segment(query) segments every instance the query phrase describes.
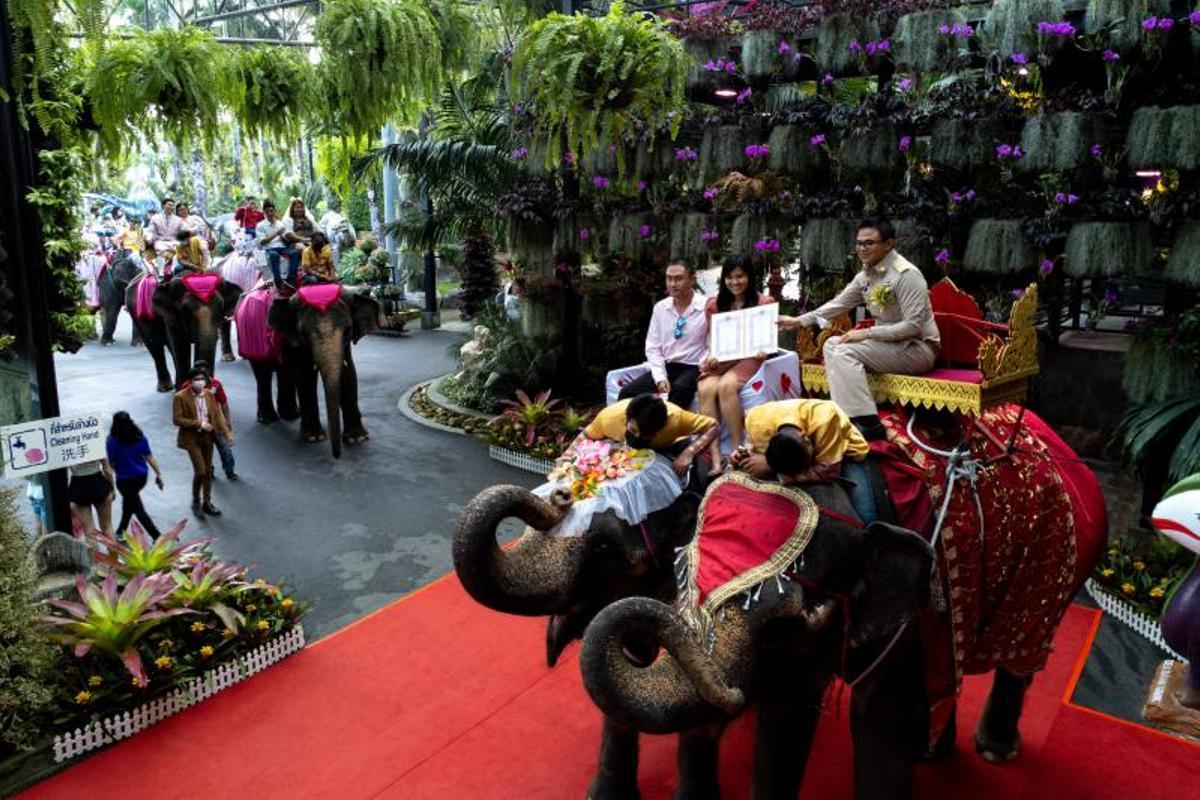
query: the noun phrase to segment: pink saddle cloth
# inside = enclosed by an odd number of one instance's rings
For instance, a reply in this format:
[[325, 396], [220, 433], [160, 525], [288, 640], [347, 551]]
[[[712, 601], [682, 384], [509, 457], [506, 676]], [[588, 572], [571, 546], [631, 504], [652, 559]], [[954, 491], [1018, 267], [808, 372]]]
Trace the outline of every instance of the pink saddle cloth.
[[235, 312], [234, 316], [237, 327], [238, 352], [241, 357], [253, 361], [278, 360], [281, 353], [280, 337], [268, 324], [269, 307], [275, 298], [270, 289], [260, 288], [244, 295]]
[[137, 284], [135, 295], [135, 318], [140, 319], [155, 319], [152, 301], [153, 295], [158, 285], [158, 279], [151, 273], [147, 273]]
[[207, 303], [216, 292], [221, 282], [221, 276], [209, 273], [211, 274], [200, 274], [186, 275], [181, 278], [186, 289], [194, 296], [203, 303]]
[[303, 286], [298, 289], [297, 294], [302, 302], [322, 312], [326, 312], [341, 296], [342, 287], [338, 284], [331, 283]]
[[260, 273], [257, 264], [252, 256], [243, 256], [237, 253], [231, 253], [221, 264], [221, 275], [227, 281], [240, 287], [245, 291], [249, 291], [259, 281]]

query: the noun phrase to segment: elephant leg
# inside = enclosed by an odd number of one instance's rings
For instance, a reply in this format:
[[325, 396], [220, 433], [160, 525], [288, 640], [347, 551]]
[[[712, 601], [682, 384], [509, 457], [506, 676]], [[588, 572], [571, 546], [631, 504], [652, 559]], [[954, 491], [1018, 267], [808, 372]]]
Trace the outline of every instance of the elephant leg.
[[638, 755], [638, 733], [634, 730], [620, 726], [606, 717], [604, 721], [598, 770], [588, 789], [588, 800], [636, 800], [640, 797], [637, 785]]
[[924, 686], [923, 661], [915, 626], [910, 625], [884, 660], [853, 689], [851, 705], [851, 728], [855, 759], [855, 793], [858, 800], [881, 798], [908, 800], [912, 795], [913, 764], [925, 749], [928, 736], [928, 711]]
[[222, 361], [229, 362], [235, 361], [236, 358], [232, 350], [232, 321], [226, 318], [221, 321], [219, 326], [220, 346], [222, 355], [221, 357]]
[[173, 392], [175, 387], [167, 364], [165, 339], [165, 334], [161, 321], [135, 320], [135, 327], [140, 333], [155, 366], [157, 381], [157, 391], [162, 392]]
[[369, 439], [369, 434], [362, 422], [361, 411], [358, 404], [357, 375], [350, 348], [347, 346], [341, 377], [341, 390], [340, 394], [343, 419], [343, 439], [348, 443], [357, 443]]
[[[133, 347], [143, 346], [145, 343], [141, 328], [135, 324], [132, 327], [130, 346]], [[131, 318], [132, 320], [132, 314], [130, 314]]]
[[300, 411], [300, 435], [302, 440], [309, 443], [321, 441], [325, 438], [325, 430], [321, 422], [318, 395], [318, 375], [311, 355], [304, 346], [292, 347], [286, 357], [292, 366], [292, 374], [297, 389]]
[[753, 785], [751, 796], [754, 800], [794, 800], [797, 796], [805, 774], [807, 762], [820, 714], [822, 697], [818, 691], [814, 696], [791, 702], [763, 704], [758, 708]]
[[105, 302], [102, 307], [103, 317], [103, 322], [100, 343], [103, 346], [111, 346], [114, 342], [114, 335], [121, 307], [120, 302]]
[[192, 367], [192, 345], [189, 337], [185, 331], [180, 330], [169, 324], [164, 324], [167, 344], [173, 356], [174, 360], [177, 380], [182, 381], [190, 374]]
[[252, 360], [251, 367], [255, 378], [257, 410], [256, 415], [258, 423], [269, 424], [278, 421], [279, 416], [272, 402], [272, 389], [273, 377], [276, 371], [274, 363]]
[[975, 749], [986, 761], [997, 763], [1012, 760], [1020, 753], [1020, 739], [1018, 725], [1022, 711], [1024, 696], [1032, 680], [1032, 675], [1017, 675], [1003, 668], [996, 668], [994, 675], [993, 685], [974, 736]]
[[674, 800], [720, 800], [720, 791], [718, 773], [718, 754], [720, 738], [724, 730], [724, 724], [715, 724], [681, 732], [679, 739], [677, 762], [679, 784], [674, 794]]
[[286, 421], [293, 421], [299, 418], [300, 412], [298, 408], [296, 384], [292, 372], [284, 365], [277, 365], [274, 369], [277, 379], [277, 398], [276, 405], [280, 418]]

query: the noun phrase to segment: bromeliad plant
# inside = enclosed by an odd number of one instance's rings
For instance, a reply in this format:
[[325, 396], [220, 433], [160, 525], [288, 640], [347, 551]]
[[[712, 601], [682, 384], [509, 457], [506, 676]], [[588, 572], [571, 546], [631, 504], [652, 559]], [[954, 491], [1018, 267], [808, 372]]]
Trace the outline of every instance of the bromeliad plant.
[[204, 546], [213, 540], [211, 536], [184, 543], [178, 542], [187, 521], [182, 520], [156, 540], [152, 539], [135, 519], [131, 521], [129, 530], [124, 538], [99, 534], [99, 538], [109, 552], [97, 556], [98, 560], [116, 574], [126, 577], [132, 577], [137, 575], [167, 572], [182, 567], [201, 558]]
[[245, 574], [245, 570], [240, 566], [223, 562], [197, 561], [187, 573], [179, 569], [172, 569], [170, 574], [176, 586], [168, 600], [168, 605], [197, 611], [208, 610], [218, 617], [228, 631], [236, 634], [245, 623], [245, 615], [225, 601], [255, 586], [240, 580]]
[[685, 108], [684, 85], [690, 60], [680, 41], [670, 34], [662, 21], [640, 13], [626, 13], [622, 0], [614, 1], [605, 17], [569, 16], [553, 13], [533, 24], [517, 44], [512, 63], [516, 101], [529, 100], [536, 109], [538, 132], [546, 145], [546, 165], [557, 166], [565, 153], [584, 154], [602, 147], [616, 146], [618, 173], [624, 174], [625, 156], [622, 139], [642, 129], [656, 130], [669, 125], [671, 138], [676, 136]]
[[46, 623], [59, 629], [53, 637], [72, 648], [76, 657], [86, 656], [91, 650], [96, 649], [120, 659], [138, 687], [146, 686], [148, 681], [137, 644], [146, 634], [172, 617], [197, 613], [187, 608], [165, 609], [159, 606], [175, 590], [175, 582], [166, 574], [137, 574], [119, 589], [117, 573], [111, 571], [99, 586], [87, 583], [81, 575], [77, 577], [76, 586], [81, 602], [58, 600], [48, 601], [56, 608], [67, 613], [66, 617], [53, 615], [43, 618]]

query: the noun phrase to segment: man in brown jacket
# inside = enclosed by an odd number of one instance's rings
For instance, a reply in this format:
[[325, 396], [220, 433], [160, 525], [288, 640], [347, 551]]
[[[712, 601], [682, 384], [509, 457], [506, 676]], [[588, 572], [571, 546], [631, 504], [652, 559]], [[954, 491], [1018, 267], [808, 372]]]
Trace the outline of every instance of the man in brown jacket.
[[221, 512], [211, 503], [211, 472], [214, 443], [217, 435], [223, 435], [229, 443], [233, 444], [233, 434], [225, 419], [220, 406], [211, 392], [207, 391], [208, 381], [203, 369], [192, 369], [187, 385], [173, 396], [173, 422], [178, 427], [177, 446], [187, 452], [191, 460], [193, 469], [192, 491], [193, 497], [192, 509], [195, 516], [202, 520], [207, 515], [219, 516]]

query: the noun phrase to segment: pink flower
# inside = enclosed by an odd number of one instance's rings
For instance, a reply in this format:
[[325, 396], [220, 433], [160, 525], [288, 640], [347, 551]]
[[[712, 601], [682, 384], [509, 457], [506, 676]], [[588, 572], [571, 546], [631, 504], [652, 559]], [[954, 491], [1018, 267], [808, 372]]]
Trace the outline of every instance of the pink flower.
[[1163, 30], [1169, 30], [1173, 27], [1174, 23], [1173, 19], [1169, 17], [1164, 17], [1159, 19], [1158, 24], [1158, 29]]
[[826, 144], [827, 139], [825, 134], [819, 133], [810, 137], [810, 146], [817, 147]]
[[948, 264], [951, 259], [949, 251], [946, 249], [941, 249], [935, 256], [935, 262], [940, 265]]
[[1103, 61], [1107, 63], [1114, 63], [1120, 61], [1121, 57], [1119, 53], [1111, 49], [1106, 49], [1102, 55]]
[[586, 242], [590, 237], [590, 229], [585, 227], [579, 229], [579, 236], [580, 240]]
[[706, 201], [713, 201], [718, 197], [719, 190], [715, 188], [709, 188], [704, 190], [703, 196]]
[[1042, 261], [1040, 265], [1040, 271], [1042, 275], [1050, 275], [1054, 270], [1054, 264], [1053, 260], [1047, 258]]
[[703, 229], [700, 235], [700, 240], [707, 243], [715, 241], [719, 239], [719, 235], [717, 229]]
[[1157, 27], [1158, 21], [1157, 16], [1149, 16], [1142, 21], [1141, 26], [1144, 31], [1152, 31]]
[[790, 45], [786, 41], [780, 40], [778, 48], [778, 52], [780, 55], [785, 54], [791, 51]]
[[602, 175], [595, 175], [592, 179], [593, 187], [599, 190], [603, 190], [609, 188], [610, 182], [608, 178]]
[[900, 138], [898, 145], [898, 150], [903, 153], [909, 152], [912, 142], [912, 137], [908, 135], [905, 135]]
[[639, 227], [638, 231], [641, 238], [648, 238], [653, 234], [654, 230], [653, 226], [647, 224], [643, 224]]

